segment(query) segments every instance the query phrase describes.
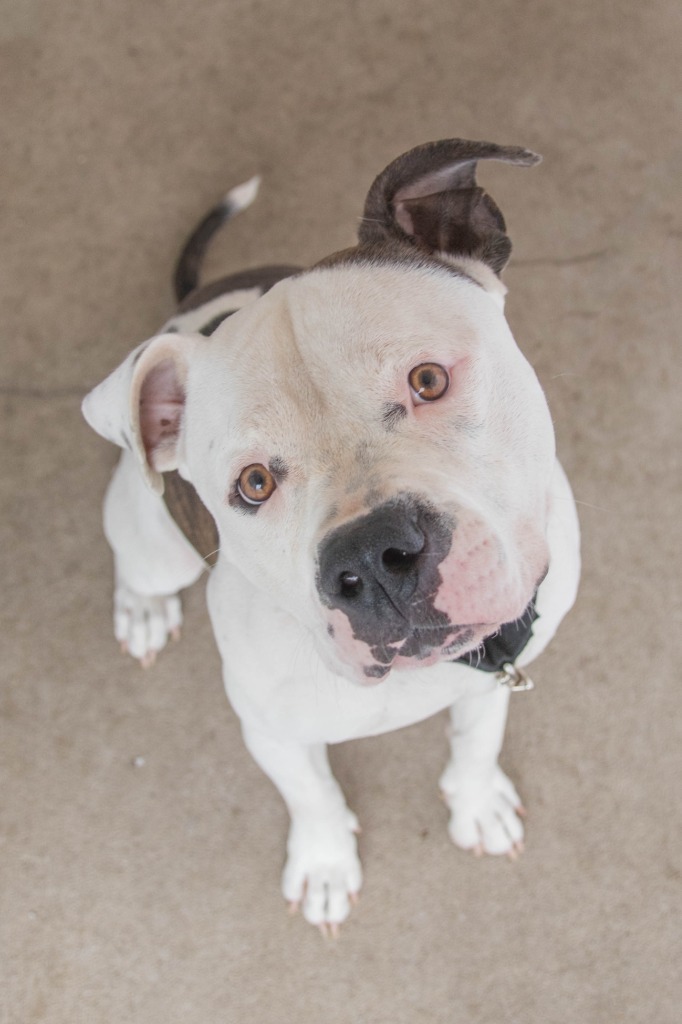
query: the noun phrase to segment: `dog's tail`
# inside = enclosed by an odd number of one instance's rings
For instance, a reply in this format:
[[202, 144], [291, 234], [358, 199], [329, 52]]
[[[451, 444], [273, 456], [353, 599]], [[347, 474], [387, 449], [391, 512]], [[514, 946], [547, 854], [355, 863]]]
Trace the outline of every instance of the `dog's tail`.
[[197, 287], [202, 260], [211, 239], [221, 226], [250, 205], [256, 197], [261, 181], [260, 176], [256, 176], [231, 190], [198, 224], [184, 245], [177, 262], [173, 280], [176, 298], [179, 303]]

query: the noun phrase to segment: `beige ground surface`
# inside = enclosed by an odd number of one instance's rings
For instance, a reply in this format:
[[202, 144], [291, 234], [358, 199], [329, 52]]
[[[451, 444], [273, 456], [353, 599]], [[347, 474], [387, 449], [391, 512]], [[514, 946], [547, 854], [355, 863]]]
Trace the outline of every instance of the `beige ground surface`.
[[[8, 0], [0, 17], [3, 229], [2, 313], [2, 789], [0, 1019], [4, 1024], [291, 1024], [441, 1024], [672, 1024], [680, 1020], [680, 760], [679, 476], [680, 170], [679, 119], [680, 7], [671, 0], [465, 3], [460, 0], [161, 0], [157, 3]], [[582, 506], [585, 572], [579, 604], [535, 669], [537, 692], [514, 701], [504, 761], [530, 807], [527, 853], [520, 863], [475, 860], [450, 847], [435, 784], [445, 756], [442, 717], [391, 736], [334, 749], [333, 764], [364, 824], [365, 896], [335, 946], [285, 912], [277, 889], [286, 823], [280, 799], [243, 750], [236, 719], [224, 699], [201, 586], [187, 595], [187, 635], [147, 675], [119, 655], [110, 630], [110, 557], [101, 533], [99, 504], [115, 455], [79, 419], [79, 397], [134, 344], [155, 330], [171, 308], [169, 275], [178, 246], [195, 219], [226, 188], [260, 171], [263, 196], [214, 248], [212, 267], [230, 270], [267, 261], [309, 262], [351, 241], [367, 185], [390, 158], [421, 141], [456, 135], [527, 145], [545, 154], [545, 163], [531, 172], [491, 166], [482, 176], [505, 212], [516, 247], [507, 275], [511, 324], [548, 392], [563, 458]]]

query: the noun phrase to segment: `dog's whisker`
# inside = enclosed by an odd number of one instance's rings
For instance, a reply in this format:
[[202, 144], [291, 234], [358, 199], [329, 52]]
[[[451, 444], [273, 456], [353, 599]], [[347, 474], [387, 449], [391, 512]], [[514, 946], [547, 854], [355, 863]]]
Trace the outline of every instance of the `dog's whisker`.
[[594, 510], [601, 511], [610, 514], [614, 514], [618, 511], [615, 509], [610, 509], [605, 507], [590, 503], [577, 499], [575, 499], [575, 504]]
[[205, 565], [202, 569], [202, 573], [209, 574], [213, 571], [214, 565], [211, 565], [209, 560], [220, 554], [220, 548], [218, 548], [213, 551], [203, 556]]

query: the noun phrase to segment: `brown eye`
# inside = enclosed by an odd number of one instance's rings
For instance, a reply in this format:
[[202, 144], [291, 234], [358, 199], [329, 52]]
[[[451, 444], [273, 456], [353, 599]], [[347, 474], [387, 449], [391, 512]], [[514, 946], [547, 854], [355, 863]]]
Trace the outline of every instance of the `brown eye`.
[[237, 490], [242, 499], [249, 504], [258, 505], [269, 499], [277, 487], [273, 476], [267, 468], [261, 464], [253, 464], [242, 470], [237, 482]]
[[418, 401], [429, 402], [441, 398], [447, 391], [450, 383], [449, 376], [445, 368], [438, 364], [432, 363], [423, 363], [412, 369], [409, 375], [409, 383], [415, 397]]

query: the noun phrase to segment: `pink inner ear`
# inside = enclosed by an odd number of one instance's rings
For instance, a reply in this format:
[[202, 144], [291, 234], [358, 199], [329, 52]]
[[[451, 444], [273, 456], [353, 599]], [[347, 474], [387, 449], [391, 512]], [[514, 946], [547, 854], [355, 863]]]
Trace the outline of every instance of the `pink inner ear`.
[[467, 188], [473, 185], [476, 168], [476, 160], [470, 160], [434, 171], [430, 174], [425, 174], [398, 189], [393, 197], [393, 214], [396, 221], [405, 233], [414, 237], [416, 233], [413, 215], [409, 205], [412, 200], [427, 200], [434, 196], [454, 190]]
[[407, 200], [420, 198], [440, 192], [458, 188], [468, 188], [474, 185], [476, 161], [472, 159], [468, 161], [461, 161], [421, 176], [398, 189], [393, 196], [393, 202], [397, 204]]
[[408, 235], [415, 235], [412, 213], [403, 205], [411, 200], [423, 199], [439, 193], [453, 190], [473, 188], [475, 184], [476, 159], [459, 161], [435, 171], [423, 175], [401, 187], [395, 193], [392, 200], [396, 222]]
[[173, 454], [179, 436], [185, 401], [184, 390], [179, 382], [175, 363], [171, 358], [162, 361], [152, 368], [144, 379], [140, 392], [139, 406], [141, 435], [148, 461], [155, 468], [170, 468], [166, 465], [160, 466], [155, 465], [155, 456], [163, 452], [166, 457]]

